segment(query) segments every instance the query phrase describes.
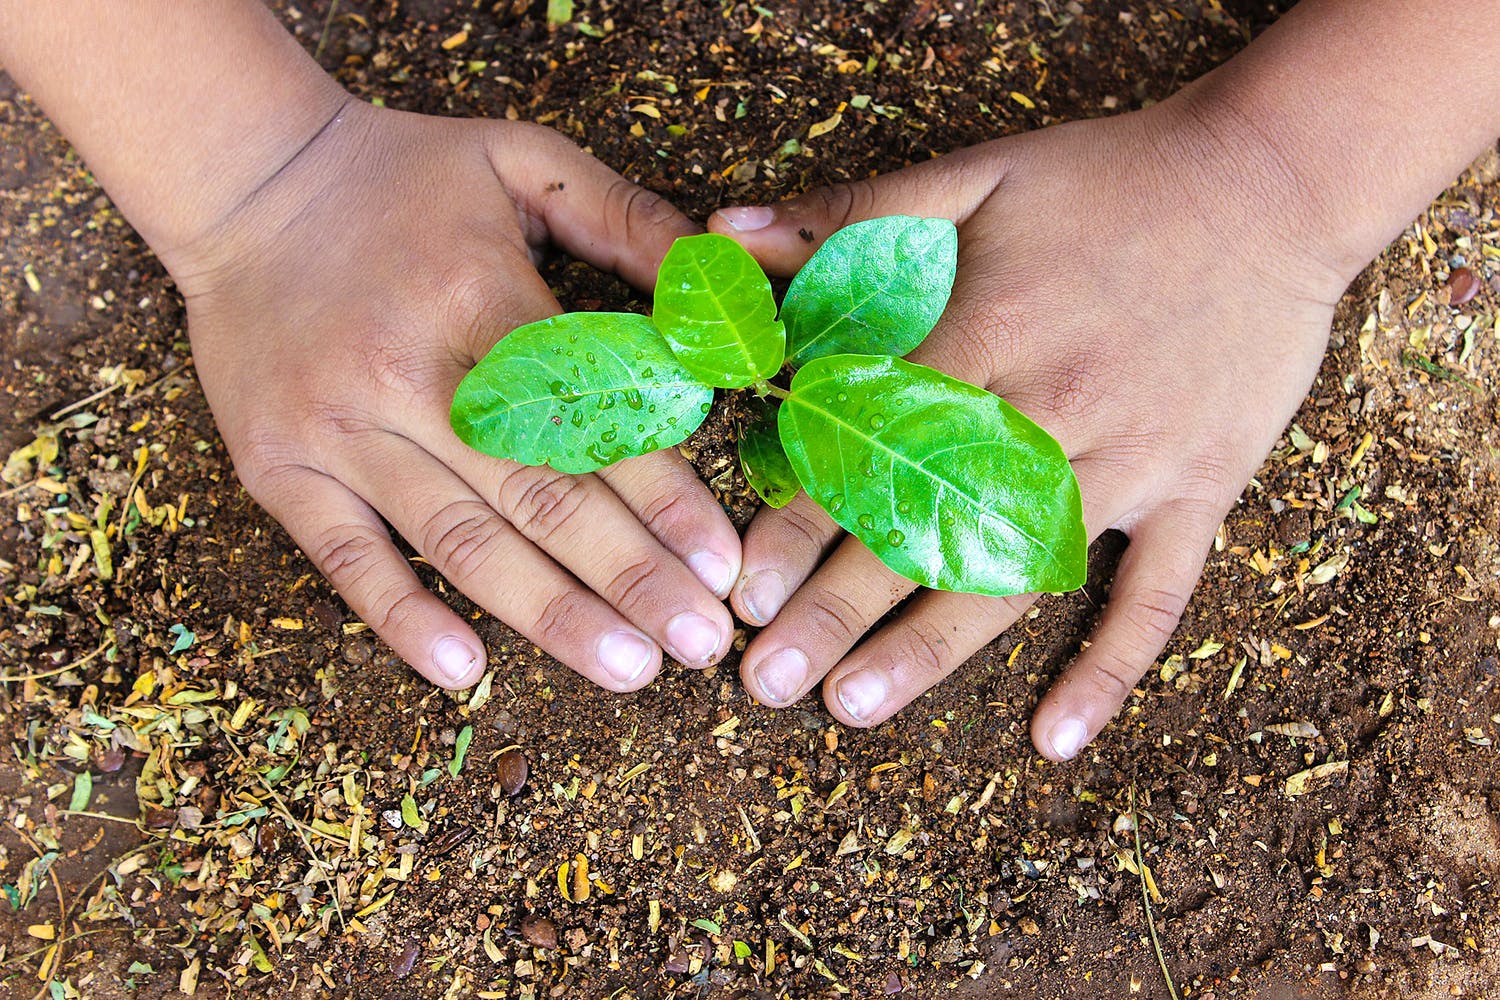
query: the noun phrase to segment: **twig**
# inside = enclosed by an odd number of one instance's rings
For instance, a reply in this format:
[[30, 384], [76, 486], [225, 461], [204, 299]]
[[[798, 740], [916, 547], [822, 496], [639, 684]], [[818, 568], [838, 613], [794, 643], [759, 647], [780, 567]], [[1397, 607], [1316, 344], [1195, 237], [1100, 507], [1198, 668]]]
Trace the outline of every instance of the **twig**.
[[[127, 384], [123, 380], [67, 405], [52, 413], [48, 419], [55, 421], [79, 408], [110, 394]], [[157, 379], [141, 388], [138, 394], [142, 394], [152, 391], [173, 376], [179, 374], [188, 366], [189, 362], [175, 367], [165, 373]]]
[[64, 816], [79, 816], [102, 820], [107, 820], [135, 826], [140, 829], [140, 818], [131, 818], [83, 810], [59, 810], [58, 814]]
[[47, 671], [17, 675], [0, 675], [0, 682], [20, 682], [45, 679], [85, 665], [113, 645], [113, 638], [101, 644], [95, 651], [65, 666]]
[[339, 0], [331, 0], [330, 6], [324, 22], [320, 36], [314, 52], [315, 61], [320, 59], [326, 45], [332, 23], [339, 5]]
[[1134, 838], [1135, 855], [1140, 881], [1143, 904], [1149, 932], [1156, 958], [1167, 984], [1171, 1000], [1180, 1000], [1157, 935], [1147, 887], [1146, 866], [1143, 855], [1140, 836], [1140, 820], [1135, 801], [1135, 786], [1133, 782], [1130, 791], [1130, 805]]

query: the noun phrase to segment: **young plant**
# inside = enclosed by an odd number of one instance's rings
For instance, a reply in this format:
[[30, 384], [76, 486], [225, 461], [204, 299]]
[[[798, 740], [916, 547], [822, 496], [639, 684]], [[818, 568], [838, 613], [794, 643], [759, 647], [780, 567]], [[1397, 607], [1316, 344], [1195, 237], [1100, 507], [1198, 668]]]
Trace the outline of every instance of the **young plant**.
[[[854, 224], [831, 236], [793, 279], [778, 314], [769, 281], [755, 260], [732, 239], [710, 233], [676, 240], [660, 266], [652, 318], [620, 313], [570, 313], [520, 327], [499, 342], [457, 387], [451, 423], [461, 440], [483, 453], [579, 474], [684, 441], [710, 412], [715, 388], [750, 391], [752, 419], [738, 432], [741, 466], [751, 487], [770, 506], [781, 507], [802, 490], [897, 573], [929, 588], [997, 595], [1074, 589], [1084, 581], [1086, 540], [1077, 481], [1060, 446], [1039, 427], [994, 394], [898, 357], [915, 349], [935, 326], [947, 303], [956, 271], [957, 231], [950, 221], [897, 216]], [[785, 366], [795, 370], [787, 387], [773, 383]]]

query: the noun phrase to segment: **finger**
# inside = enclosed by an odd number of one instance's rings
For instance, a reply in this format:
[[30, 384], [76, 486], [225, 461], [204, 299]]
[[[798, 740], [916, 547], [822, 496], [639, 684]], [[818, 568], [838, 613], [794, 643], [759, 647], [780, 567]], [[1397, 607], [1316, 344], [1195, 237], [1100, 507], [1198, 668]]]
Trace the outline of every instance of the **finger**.
[[373, 510], [336, 480], [310, 468], [298, 467], [265, 482], [262, 504], [280, 522], [361, 620], [368, 624], [404, 660], [434, 684], [451, 689], [465, 688], [478, 680], [487, 662], [483, 644], [457, 614], [423, 586]]
[[855, 727], [870, 727], [886, 720], [942, 680], [1019, 619], [1038, 596], [1031, 594], [1000, 598], [977, 595], [929, 591], [919, 595], [905, 611], [836, 666], [823, 683], [824, 700], [831, 713], [842, 722]]
[[609, 466], [596, 474], [615, 492], [635, 516], [670, 552], [679, 558], [715, 596], [726, 598], [741, 569], [741, 545], [739, 535], [716, 499], [689, 463], [673, 450], [668, 449]]
[[1034, 714], [1031, 726], [1033, 744], [1042, 755], [1061, 762], [1075, 757], [1113, 717], [1175, 631], [1198, 578], [1223, 512], [1204, 507], [1179, 505], [1148, 514], [1130, 533], [1130, 543], [1117, 569], [1110, 598], [1091, 641], [1048, 692]]
[[631, 183], [549, 127], [511, 123], [495, 131], [490, 153], [495, 170], [518, 200], [523, 211], [541, 218], [551, 238], [563, 249], [597, 267], [616, 273], [644, 292], [653, 289], [660, 263], [674, 239], [702, 231], [665, 198]]
[[773, 620], [791, 595], [810, 575], [843, 531], [809, 496], [802, 492], [782, 509], [762, 508], [746, 531], [743, 546], [743, 569], [731, 595], [731, 603], [739, 617], [751, 625], [762, 626]]
[[497, 514], [485, 500], [438, 461], [408, 439], [391, 437], [359, 454], [352, 485], [457, 588], [560, 661], [602, 687], [617, 691], [636, 690], [656, 675], [662, 658], [658, 645], [599, 596], [583, 586]]
[[[851, 725], [872, 726], [883, 722], [947, 676], [1007, 628], [1036, 601], [1037, 594], [996, 597], [926, 591], [917, 597], [896, 619], [838, 663], [824, 680], [824, 699], [833, 715]], [[1118, 520], [1120, 511], [1130, 509], [1135, 502], [1133, 494], [1095, 488], [1109, 466], [1082, 458], [1073, 463], [1083, 485], [1084, 521], [1090, 539]]]
[[847, 538], [821, 568], [796, 591], [772, 623], [761, 632], [747, 650], [741, 666], [742, 679], [750, 693], [763, 703], [781, 707], [794, 703], [823, 678], [871, 626], [914, 589], [916, 585], [887, 568], [857, 539]]
[[455, 440], [449, 466], [510, 525], [665, 648], [679, 663], [694, 667], [711, 665], [727, 653], [733, 627], [727, 608], [687, 567], [644, 526], [637, 515], [596, 475], [567, 475], [546, 467], [532, 467], [494, 459], [458, 446]]
[[950, 219], [960, 225], [978, 208], [1000, 182], [1006, 168], [994, 145], [970, 148], [896, 172], [821, 188], [772, 206], [738, 206], [719, 209], [708, 220], [708, 230], [736, 238], [773, 275], [788, 276], [795, 273], [829, 235], [854, 222], [895, 214]]

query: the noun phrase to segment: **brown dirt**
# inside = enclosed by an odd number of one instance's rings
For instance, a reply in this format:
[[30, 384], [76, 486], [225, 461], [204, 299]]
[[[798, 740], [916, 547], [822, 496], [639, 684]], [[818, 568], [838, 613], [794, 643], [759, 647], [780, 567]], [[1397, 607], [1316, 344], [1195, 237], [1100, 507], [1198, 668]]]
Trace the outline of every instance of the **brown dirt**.
[[[1500, 811], [1496, 461], [1500, 156], [1478, 164], [1367, 270], [1344, 299], [1323, 371], [1295, 423], [1233, 512], [1165, 660], [1083, 760], [1061, 767], [1036, 758], [1024, 734], [1028, 711], [1096, 619], [1120, 544], [1103, 540], [1086, 590], [1051, 600], [930, 695], [875, 732], [845, 731], [812, 702], [780, 713], [750, 703], [731, 663], [703, 674], [671, 671], [638, 696], [606, 699], [492, 620], [478, 622], [496, 667], [488, 702], [434, 693], [369, 638], [280, 529], [240, 491], [191, 371], [180, 303], [169, 281], [38, 111], [0, 74], [0, 305], [5, 415], [0, 454], [49, 437], [60, 447], [0, 486], [0, 674], [53, 673], [1, 684], [0, 883], [16, 890], [34, 858], [54, 851], [71, 934], [58, 979], [84, 997], [177, 995], [186, 975], [202, 996], [703, 996], [914, 995], [1165, 996], [1126, 825], [1134, 787], [1161, 951], [1184, 996], [1492, 996], [1500, 974]], [[693, 214], [896, 167], [996, 135], [1141, 106], [1228, 57], [1275, 15], [1274, 4], [1045, 2], [578, 3], [572, 24], [548, 28], [544, 3], [424, 3], [283, 7], [289, 26], [356, 93], [425, 113], [526, 116], [550, 123]], [[42, 986], [29, 925], [59, 922], [57, 891], [47, 875], [19, 914], [0, 900], [0, 994], [25, 998]], [[693, 443], [700, 468], [741, 518], [748, 514], [720, 417]], [[548, 272], [566, 305], [628, 304], [623, 288], [559, 261]], [[1457, 255], [1484, 280], [1478, 299], [1450, 309], [1442, 288]], [[529, 783], [511, 799], [494, 762], [514, 744], [529, 762]], [[89, 812], [133, 821], [62, 815], [85, 763], [96, 782]], [[859, 93], [870, 99], [821, 140], [806, 131]], [[1287, 795], [1289, 776], [1324, 763], [1337, 773], [1303, 795]], [[446, 770], [464, 726], [474, 738], [458, 780]], [[102, 524], [112, 554], [108, 580], [90, 549]], [[392, 824], [410, 794], [425, 828]], [[579, 856], [588, 859], [588, 899], [574, 888]], [[1283, 723], [1312, 723], [1317, 736], [1279, 735]], [[115, 387], [58, 419], [59, 408]]]

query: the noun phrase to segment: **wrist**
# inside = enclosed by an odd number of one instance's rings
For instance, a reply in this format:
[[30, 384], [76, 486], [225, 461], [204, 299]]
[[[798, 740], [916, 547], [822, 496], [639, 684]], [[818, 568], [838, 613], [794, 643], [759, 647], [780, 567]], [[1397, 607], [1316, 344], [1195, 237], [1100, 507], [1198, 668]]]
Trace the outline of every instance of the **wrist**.
[[1347, 179], [1330, 175], [1320, 163], [1303, 151], [1297, 135], [1283, 122], [1260, 114], [1244, 101], [1245, 93], [1228, 87], [1211, 87], [1206, 77], [1144, 113], [1154, 116], [1160, 154], [1187, 170], [1178, 193], [1197, 202], [1197, 210], [1222, 232], [1225, 246], [1255, 257], [1254, 266], [1274, 272], [1285, 285], [1307, 297], [1333, 303], [1383, 244], [1366, 251], [1351, 240], [1344, 216], [1333, 207], [1336, 193]]
[[263, 184], [334, 116], [347, 96], [261, 3], [239, 0], [197, 0], [187, 5], [168, 0], [139, 0], [118, 4], [67, 5], [52, 17], [37, 17], [34, 6], [17, 0], [0, 0], [0, 62], [40, 105], [82, 156], [123, 214], [159, 255], [194, 240]]

